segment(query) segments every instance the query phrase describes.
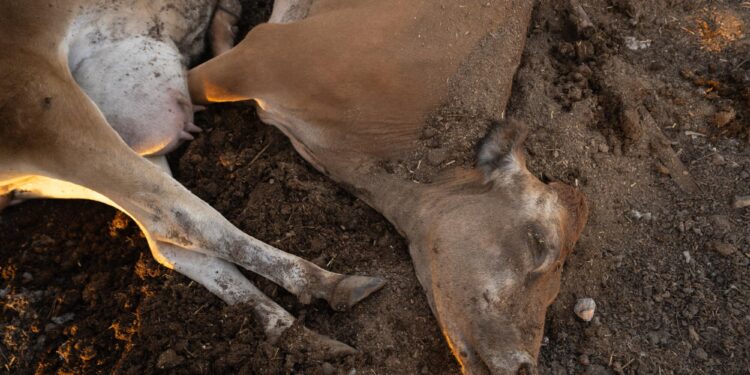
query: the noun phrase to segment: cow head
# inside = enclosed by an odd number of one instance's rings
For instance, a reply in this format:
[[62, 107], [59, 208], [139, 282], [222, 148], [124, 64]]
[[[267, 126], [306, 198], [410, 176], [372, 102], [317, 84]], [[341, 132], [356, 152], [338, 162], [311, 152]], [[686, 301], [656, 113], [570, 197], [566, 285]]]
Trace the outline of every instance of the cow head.
[[479, 155], [479, 170], [437, 185], [424, 195], [416, 224], [419, 236], [407, 235], [411, 240], [410, 249], [420, 281], [427, 291], [429, 301], [450, 347], [466, 374], [515, 374], [534, 373], [543, 334], [545, 312], [558, 293], [563, 263], [577, 240], [587, 219], [587, 205], [582, 193], [562, 183], [544, 184], [526, 169], [521, 147], [527, 130], [520, 123], [510, 122], [494, 129], [486, 139]]

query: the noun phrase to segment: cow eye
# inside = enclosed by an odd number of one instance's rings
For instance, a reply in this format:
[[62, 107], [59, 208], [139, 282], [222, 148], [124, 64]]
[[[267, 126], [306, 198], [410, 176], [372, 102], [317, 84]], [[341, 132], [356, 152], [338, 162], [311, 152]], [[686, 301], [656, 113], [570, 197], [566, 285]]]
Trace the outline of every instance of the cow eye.
[[544, 235], [537, 229], [532, 226], [526, 229], [526, 241], [533, 260], [536, 265], [538, 265], [543, 262], [546, 257], [547, 249], [547, 244], [545, 240]]
[[551, 242], [543, 229], [537, 224], [533, 224], [526, 227], [526, 240], [532, 259], [534, 268], [534, 272], [538, 272], [543, 271], [557, 260], [557, 251], [555, 251], [555, 244]]

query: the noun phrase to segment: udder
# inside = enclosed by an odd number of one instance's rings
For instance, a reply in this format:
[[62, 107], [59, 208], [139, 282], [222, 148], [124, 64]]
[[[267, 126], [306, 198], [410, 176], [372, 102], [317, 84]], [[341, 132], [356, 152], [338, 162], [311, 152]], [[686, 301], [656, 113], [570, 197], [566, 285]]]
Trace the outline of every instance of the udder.
[[111, 125], [128, 145], [141, 155], [158, 155], [170, 152], [183, 141], [192, 139], [190, 132], [200, 131], [193, 123], [193, 112], [187, 89], [187, 74], [183, 58], [174, 42], [157, 40], [148, 36], [139, 35], [117, 40], [105, 40], [72, 68], [73, 76], [80, 86], [97, 105]]

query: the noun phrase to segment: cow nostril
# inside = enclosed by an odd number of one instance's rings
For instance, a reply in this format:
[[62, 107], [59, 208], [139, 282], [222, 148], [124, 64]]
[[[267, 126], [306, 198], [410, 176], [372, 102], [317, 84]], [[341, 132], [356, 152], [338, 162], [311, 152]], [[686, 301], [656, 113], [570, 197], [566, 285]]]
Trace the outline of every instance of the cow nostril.
[[537, 373], [534, 367], [531, 363], [525, 362], [520, 365], [516, 373], [518, 375], [534, 375]]

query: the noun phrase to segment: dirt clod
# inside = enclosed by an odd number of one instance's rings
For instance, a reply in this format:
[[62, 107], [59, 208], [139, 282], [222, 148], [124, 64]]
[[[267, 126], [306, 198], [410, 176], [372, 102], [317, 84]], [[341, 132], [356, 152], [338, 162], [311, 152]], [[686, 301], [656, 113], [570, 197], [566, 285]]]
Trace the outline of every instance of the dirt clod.
[[156, 362], [156, 367], [159, 369], [166, 370], [171, 369], [182, 364], [184, 362], [184, 358], [180, 356], [172, 349], [168, 349], [160, 354]]
[[701, 348], [695, 348], [697, 349], [693, 350], [692, 355], [696, 358], [701, 361], [707, 361], [709, 357], [705, 350]]
[[736, 111], [732, 107], [728, 107], [717, 112], [714, 116], [713, 121], [713, 125], [719, 128], [721, 128], [725, 126], [735, 119], [737, 115]]
[[427, 154], [427, 160], [430, 165], [434, 166], [438, 166], [445, 162], [449, 155], [445, 149], [436, 149], [430, 150]]
[[336, 368], [331, 364], [327, 362], [324, 362], [322, 366], [322, 370], [324, 375], [332, 375], [336, 373]]
[[723, 256], [730, 256], [737, 252], [738, 249], [733, 245], [729, 243], [720, 242], [716, 242], [714, 243], [713, 244], [712, 249], [719, 254]]

